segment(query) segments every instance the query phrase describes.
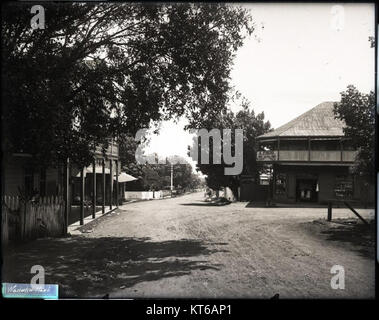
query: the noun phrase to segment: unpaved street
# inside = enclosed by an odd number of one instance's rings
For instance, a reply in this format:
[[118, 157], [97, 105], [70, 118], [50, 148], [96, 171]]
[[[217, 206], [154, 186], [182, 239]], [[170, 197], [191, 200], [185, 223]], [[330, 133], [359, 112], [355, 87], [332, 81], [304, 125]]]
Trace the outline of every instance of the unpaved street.
[[[202, 192], [171, 199], [138, 202], [124, 205], [118, 210], [84, 227], [85, 233], [62, 239], [42, 239], [14, 248], [4, 256], [3, 280], [8, 282], [27, 281], [31, 278], [30, 269], [33, 264], [40, 264], [46, 268], [46, 283], [59, 283], [61, 297], [102, 297], [107, 293], [110, 298], [123, 297], [213, 297], [242, 298], [269, 298], [278, 293], [281, 298], [374, 298], [374, 249], [365, 226], [360, 223], [339, 223], [338, 218], [354, 217], [348, 209], [333, 209], [334, 224], [325, 222], [327, 208], [253, 208], [242, 202], [223, 206], [214, 206], [204, 202]], [[330, 285], [331, 275], [330, 270], [333, 265], [342, 265], [345, 269], [345, 290], [333, 290]], [[364, 217], [373, 217], [373, 210], [360, 210]]]

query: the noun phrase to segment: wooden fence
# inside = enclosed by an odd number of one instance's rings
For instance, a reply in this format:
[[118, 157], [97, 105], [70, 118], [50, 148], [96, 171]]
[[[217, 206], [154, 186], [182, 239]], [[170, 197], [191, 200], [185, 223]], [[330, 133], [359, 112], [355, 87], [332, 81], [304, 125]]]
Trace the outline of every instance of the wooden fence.
[[9, 237], [8, 220], [8, 214], [9, 216], [8, 209], [4, 206], [2, 206], [1, 223], [1, 233], [2, 237], [1, 240], [2, 244], [7, 245]]
[[64, 235], [65, 231], [64, 210], [65, 204], [62, 198], [58, 197], [43, 197], [36, 201], [23, 201], [18, 197], [5, 196], [2, 200], [2, 237], [3, 243], [7, 243], [9, 239], [15, 239], [26, 240], [49, 236], [50, 237], [55, 237]]
[[10, 238], [14, 238], [14, 236], [17, 232], [16, 227], [19, 223], [19, 218], [20, 200], [18, 196], [2, 196], [2, 215], [1, 224], [2, 244], [6, 245]]

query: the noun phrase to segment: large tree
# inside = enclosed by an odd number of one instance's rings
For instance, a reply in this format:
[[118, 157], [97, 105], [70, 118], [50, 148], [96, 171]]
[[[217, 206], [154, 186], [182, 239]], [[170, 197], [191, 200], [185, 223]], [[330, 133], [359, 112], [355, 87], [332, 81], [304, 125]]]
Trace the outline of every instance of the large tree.
[[[229, 110], [222, 113], [212, 119], [206, 119], [205, 127], [209, 130], [212, 128], [223, 129], [232, 129], [232, 133], [236, 129], [243, 129], [243, 151], [242, 158], [243, 160], [242, 175], [249, 175], [257, 179], [261, 168], [256, 161], [257, 143], [256, 138], [270, 130], [271, 126], [269, 121], [265, 121], [263, 112], [256, 114], [250, 105], [249, 101], [242, 97], [238, 99], [241, 109], [236, 114]], [[209, 152], [210, 164], [202, 164], [199, 151], [199, 161], [197, 166], [200, 171], [207, 176], [206, 181], [208, 186], [213, 189], [218, 190], [223, 187], [230, 187], [232, 191], [236, 194], [240, 179], [240, 175], [226, 175], [224, 169], [230, 165], [226, 164], [223, 160], [223, 148], [221, 148], [222, 164], [213, 164], [213, 141], [211, 138]], [[233, 135], [231, 149], [234, 154], [236, 150]]]
[[[138, 147], [144, 147], [144, 141], [137, 141], [132, 137], [126, 135], [122, 135], [119, 140], [119, 158], [121, 166], [121, 170], [139, 179], [142, 179], [144, 165], [137, 163], [136, 158], [136, 151]], [[139, 146], [141, 142], [142, 146]]]
[[148, 126], [150, 122], [185, 115], [193, 125], [199, 118], [219, 113], [227, 104], [230, 89], [229, 78], [234, 54], [242, 44], [245, 36], [253, 33], [253, 24], [247, 11], [235, 5], [219, 4], [124, 4], [44, 3], [46, 24], [45, 29], [32, 29], [29, 22], [33, 15], [30, 11], [31, 3], [11, 3], [2, 6], [2, 53], [3, 148], [5, 152], [30, 152], [38, 162], [49, 165], [59, 162], [69, 157], [78, 164], [85, 165], [92, 160], [94, 146], [102, 144], [106, 146], [109, 137], [117, 137], [122, 134], [133, 136], [138, 129]]
[[375, 181], [375, 116], [376, 112], [375, 99], [375, 95], [372, 91], [367, 94], [359, 92], [355, 86], [349, 85], [345, 91], [341, 93], [341, 100], [334, 105], [334, 111], [337, 118], [343, 120], [346, 125], [343, 130], [346, 136], [351, 139], [352, 146], [359, 151], [354, 168], [355, 173], [359, 175], [364, 176], [373, 182]]

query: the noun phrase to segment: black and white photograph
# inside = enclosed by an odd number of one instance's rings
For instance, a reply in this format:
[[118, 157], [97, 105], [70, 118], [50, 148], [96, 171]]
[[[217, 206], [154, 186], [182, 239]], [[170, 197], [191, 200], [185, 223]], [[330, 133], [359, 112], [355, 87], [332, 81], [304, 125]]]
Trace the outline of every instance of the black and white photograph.
[[[375, 299], [377, 173], [375, 163], [377, 100], [376, 87], [377, 29], [374, 3], [139, 2], [14, 1], [2, 4], [1, 23], [1, 152], [1, 278], [3, 299], [292, 299]], [[192, 310], [163, 309], [154, 304], [145, 314], [184, 317]], [[198, 311], [223, 316], [231, 313], [230, 306], [216, 305], [211, 309]]]

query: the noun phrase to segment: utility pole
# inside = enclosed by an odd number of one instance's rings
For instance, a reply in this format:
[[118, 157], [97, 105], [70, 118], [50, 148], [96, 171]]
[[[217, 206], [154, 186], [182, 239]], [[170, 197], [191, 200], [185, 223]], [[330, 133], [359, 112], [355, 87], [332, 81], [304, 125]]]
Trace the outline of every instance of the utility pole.
[[173, 163], [169, 164], [171, 165], [171, 184], [170, 188], [171, 192], [171, 199], [173, 195]]

